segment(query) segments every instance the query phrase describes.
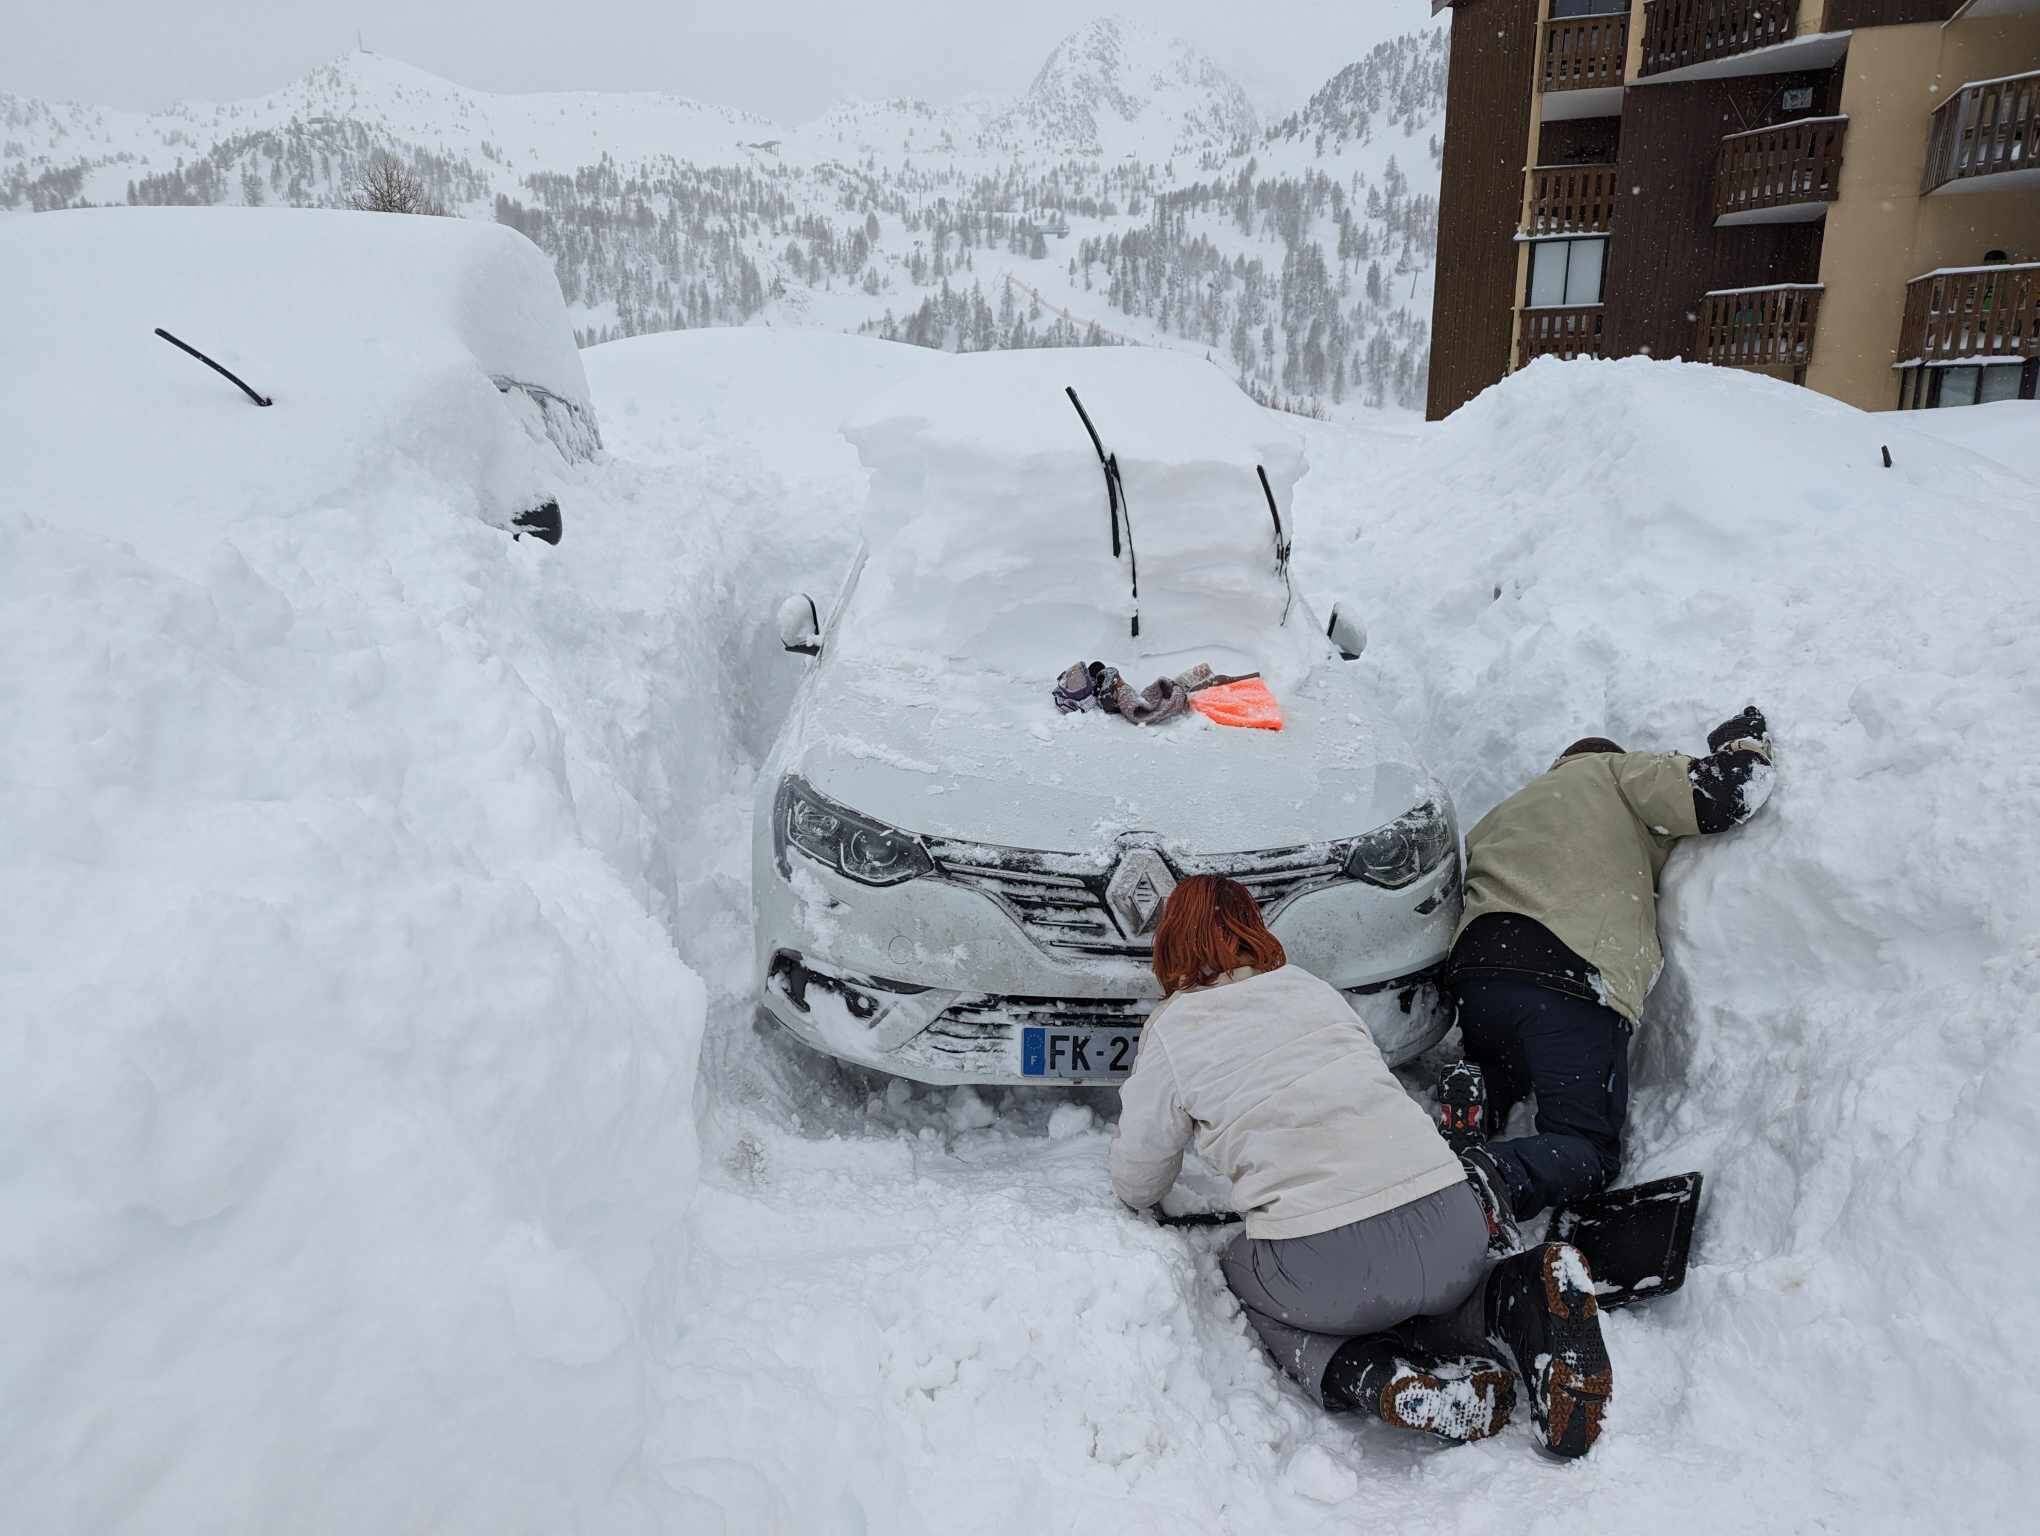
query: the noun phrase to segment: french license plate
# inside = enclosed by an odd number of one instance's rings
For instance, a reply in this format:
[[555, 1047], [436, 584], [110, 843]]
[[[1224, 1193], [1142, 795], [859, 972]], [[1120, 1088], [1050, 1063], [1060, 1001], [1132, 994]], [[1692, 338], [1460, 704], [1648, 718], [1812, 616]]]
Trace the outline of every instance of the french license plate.
[[1096, 1028], [1058, 1028], [1027, 1026], [1022, 1029], [1022, 1076], [1072, 1079], [1123, 1078], [1131, 1071], [1136, 1057], [1140, 1032], [1136, 1029]]

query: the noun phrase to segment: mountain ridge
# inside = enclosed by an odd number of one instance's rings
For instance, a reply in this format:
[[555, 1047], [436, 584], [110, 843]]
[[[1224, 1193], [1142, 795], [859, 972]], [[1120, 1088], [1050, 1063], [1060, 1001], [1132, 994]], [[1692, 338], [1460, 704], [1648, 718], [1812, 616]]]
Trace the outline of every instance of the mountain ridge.
[[0, 93], [0, 212], [125, 203], [345, 206], [363, 171], [380, 156], [400, 160], [436, 210], [511, 224], [548, 253], [584, 342], [692, 326], [761, 323], [861, 330], [927, 345], [969, 348], [1128, 340], [1232, 357], [1244, 386], [1271, 402], [1337, 405], [1346, 395], [1408, 404], [1424, 374], [1443, 64], [1437, 32], [1382, 44], [1264, 132], [1239, 85], [1190, 47], [1109, 17], [1069, 35], [1016, 98], [845, 100], [798, 128], [663, 92], [479, 93], [384, 55], [349, 53], [262, 97], [137, 114]]

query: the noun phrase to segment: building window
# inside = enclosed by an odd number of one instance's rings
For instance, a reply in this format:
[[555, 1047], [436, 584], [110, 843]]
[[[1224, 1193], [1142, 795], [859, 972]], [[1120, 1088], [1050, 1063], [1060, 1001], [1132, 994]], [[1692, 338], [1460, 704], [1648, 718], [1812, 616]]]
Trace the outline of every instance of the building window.
[[1551, 0], [1550, 19], [1563, 19], [1599, 15], [1627, 14], [1631, 7], [1628, 0]]
[[1537, 308], [1587, 306], [1601, 304], [1606, 238], [1537, 241], [1531, 247], [1528, 307]]
[[1951, 407], [2033, 397], [2033, 384], [2028, 376], [2033, 370], [2024, 362], [1958, 365], [1941, 368], [1914, 370], [1932, 376], [1915, 390], [1914, 406]]

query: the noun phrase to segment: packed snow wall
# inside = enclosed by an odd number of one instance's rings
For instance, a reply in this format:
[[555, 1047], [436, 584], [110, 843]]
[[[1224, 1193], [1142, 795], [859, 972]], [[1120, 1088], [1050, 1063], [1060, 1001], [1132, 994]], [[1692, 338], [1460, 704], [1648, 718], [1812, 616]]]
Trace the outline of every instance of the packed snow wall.
[[[618, 1499], [615, 1469], [636, 1451], [648, 1381], [646, 1307], [697, 1177], [692, 1102], [704, 996], [670, 934], [685, 832], [728, 755], [704, 626], [714, 576], [650, 554], [670, 541], [609, 512], [597, 467], [551, 458], [571, 535], [555, 550], [478, 522], [471, 468], [552, 449], [510, 421], [477, 353], [585, 399], [580, 366], [549, 269], [514, 233], [435, 220], [187, 210], [44, 216], [3, 230], [8, 350], [0, 496], [0, 881], [0, 1147], [0, 1475], [12, 1525], [43, 1530], [562, 1528]], [[265, 410], [149, 335], [148, 322], [175, 321], [261, 377], [278, 399]], [[266, 251], [285, 267], [237, 284], [236, 263]], [[110, 243], [61, 241], [88, 226]]]
[[[1787, 1500], [1809, 1472], [1843, 1509], [1875, 1508], [1890, 1527], [2009, 1499], [2037, 1403], [2023, 1344], [2040, 1206], [2030, 1171], [2040, 1046], [2031, 1022], [2040, 966], [2040, 496], [2026, 472], [2040, 446], [2040, 409], [2000, 414], [1987, 456], [1942, 439], [1981, 423], [1866, 414], [1787, 386], [1726, 371], [1640, 361], [1536, 365], [1460, 410], [1380, 482], [1351, 434], [1311, 432], [1310, 522], [1353, 529], [1343, 548], [1314, 548], [1308, 578], [1362, 595], [1377, 641], [1366, 659], [1470, 823], [1582, 735], [1607, 734], [1633, 750], [1702, 750], [1706, 731], [1750, 700], [1766, 709], [1777, 741], [1778, 792], [1749, 828], [1678, 852], [1666, 876], [1660, 921], [1669, 961], [1635, 1042], [1629, 1177], [1704, 1168], [1710, 1183], [1697, 1260], [1686, 1294], [1650, 1309], [1616, 1335], [1625, 1384], [1613, 1441], [1663, 1437], [1693, 1461], [1744, 1462], [1738, 1482]], [[1791, 1426], [1754, 1446], [1753, 1425]]]

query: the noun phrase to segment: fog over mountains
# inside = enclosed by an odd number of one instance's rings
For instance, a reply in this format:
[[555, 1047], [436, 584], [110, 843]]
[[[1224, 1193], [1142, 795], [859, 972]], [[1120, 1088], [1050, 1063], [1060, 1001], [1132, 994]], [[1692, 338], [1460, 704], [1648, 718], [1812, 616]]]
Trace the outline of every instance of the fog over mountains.
[[846, 101], [799, 127], [665, 93], [484, 94], [373, 53], [350, 53], [265, 97], [140, 114], [0, 92], [0, 208], [20, 213], [103, 203], [345, 206], [358, 175], [381, 154], [403, 161], [443, 212], [512, 223], [552, 255], [583, 341], [701, 325], [759, 323], [857, 330], [957, 349], [1081, 342], [1150, 341], [1209, 353], [1270, 402], [1311, 411], [1420, 402], [1426, 361], [1445, 59], [1443, 31], [1426, 28], [1378, 45], [1278, 123], [1262, 125], [1242, 88], [1195, 48], [1125, 21], [1101, 19], [1062, 40], [1018, 99]]

